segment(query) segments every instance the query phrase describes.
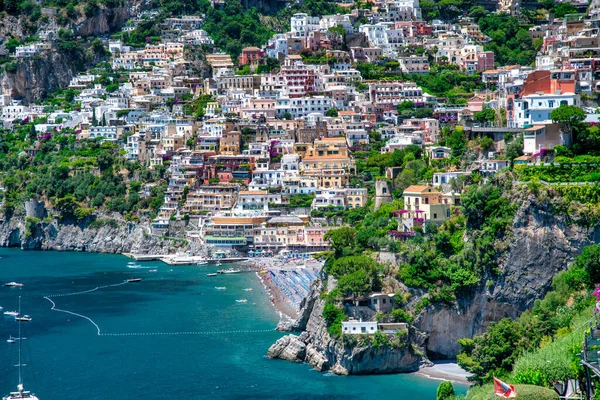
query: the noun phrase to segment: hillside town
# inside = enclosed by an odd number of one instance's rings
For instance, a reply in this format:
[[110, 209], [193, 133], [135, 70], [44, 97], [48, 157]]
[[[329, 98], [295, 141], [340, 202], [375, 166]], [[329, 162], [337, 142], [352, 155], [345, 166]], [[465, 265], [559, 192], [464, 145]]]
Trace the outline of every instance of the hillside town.
[[[533, 65], [500, 65], [493, 52], [483, 50], [489, 40], [472, 18], [464, 15], [455, 23], [423, 20], [419, 0], [378, 1], [368, 9], [351, 9], [349, 13], [314, 17], [300, 12], [290, 18], [290, 31], [276, 34], [262, 47], [245, 47], [237, 59], [218, 50], [203, 27], [204, 15], [185, 15], [164, 20], [161, 41], [140, 48], [129, 46], [113, 36], [102, 40], [111, 55], [107, 69], [121, 77], [117, 80], [92, 71], [74, 76], [68, 88], [74, 107], [23, 104], [6, 93], [0, 98], [2, 127], [7, 128], [34, 120], [38, 140], [26, 152], [34, 158], [45, 136], [68, 129], [80, 140], [89, 139], [116, 144], [126, 159], [154, 169], [163, 167], [168, 173], [163, 202], [151, 223], [155, 235], [177, 236], [208, 245], [262, 253], [322, 251], [330, 247], [323, 235], [336, 225], [334, 216], [374, 203], [375, 209], [398, 198], [404, 200], [404, 209], [396, 213], [398, 228], [392, 232], [397, 237], [413, 236], [416, 228], [428, 223], [443, 224], [460, 203], [462, 184], [475, 173], [484, 179], [512, 165], [550, 165], [554, 160], [554, 148], [567, 149], [573, 144], [572, 132], [550, 116], [552, 111], [563, 105], [583, 108], [586, 122], [597, 123], [600, 116], [592, 99], [600, 87], [600, 47], [595, 8], [587, 14], [570, 14], [530, 28], [531, 37], [542, 42]], [[469, 98], [451, 102], [416, 83], [434, 67], [446, 67], [481, 80]], [[407, 149], [427, 162], [430, 173], [426, 179], [402, 179], [403, 167], [364, 168], [376, 154], [392, 156]], [[467, 163], [449, 162], [456, 152], [441, 132], [451, 130], [479, 145]], [[46, 32], [38, 42], [16, 47], [14, 58], [35, 57], [49, 47], [57, 32]], [[402, 79], [374, 78], [365, 65], [381, 65]], [[122, 32], [131, 32], [153, 14], [146, 11], [125, 25]], [[158, 183], [153, 181], [140, 187], [140, 197], [148, 196]], [[515, 15], [521, 9], [508, 1], [500, 11]], [[203, 73], [198, 68], [198, 52], [202, 53]]]

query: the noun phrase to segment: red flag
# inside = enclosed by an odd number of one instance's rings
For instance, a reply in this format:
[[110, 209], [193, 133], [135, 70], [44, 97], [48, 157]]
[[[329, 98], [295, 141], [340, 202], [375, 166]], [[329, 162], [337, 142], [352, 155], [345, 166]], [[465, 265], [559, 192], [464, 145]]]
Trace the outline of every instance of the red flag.
[[514, 398], [518, 395], [516, 393], [513, 385], [509, 385], [494, 377], [494, 394], [498, 395], [504, 398]]

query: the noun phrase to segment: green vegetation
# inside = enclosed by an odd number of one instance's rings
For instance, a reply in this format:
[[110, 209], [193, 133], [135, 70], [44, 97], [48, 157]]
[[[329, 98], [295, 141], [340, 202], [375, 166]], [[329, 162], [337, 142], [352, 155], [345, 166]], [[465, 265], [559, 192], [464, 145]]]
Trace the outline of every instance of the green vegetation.
[[[514, 386], [518, 396], [514, 399], [521, 400], [559, 400], [558, 394], [554, 390], [542, 387], [530, 385], [518, 384]], [[479, 386], [475, 386], [469, 389], [465, 400], [488, 400], [498, 396], [493, 395], [493, 387], [492, 383], [487, 385]]]
[[291, 195], [289, 199], [289, 206], [292, 207], [302, 207], [306, 208], [311, 207], [313, 199], [314, 199], [314, 194], [312, 193], [310, 194], [301, 194]]
[[107, 142], [101, 143], [94, 141], [75, 141], [75, 135], [67, 130], [60, 134], [45, 134], [40, 140], [41, 146], [34, 156], [26, 155], [25, 150], [31, 147], [37, 136], [34, 131], [32, 123], [18, 125], [15, 131], [4, 131], [0, 140], [0, 178], [5, 190], [4, 214], [10, 215], [21, 206], [27, 198], [48, 198], [64, 219], [83, 221], [95, 210], [102, 209], [124, 213], [129, 213], [144, 210], [155, 212], [162, 204], [164, 194], [158, 185], [151, 196], [142, 200], [135, 189], [139, 190], [139, 182], [132, 182], [131, 177], [135, 173], [140, 175], [145, 182], [159, 180], [165, 172], [164, 166], [153, 171], [146, 169], [139, 164], [126, 161], [117, 154], [115, 145]]
[[461, 349], [457, 358], [459, 365], [475, 375], [473, 380], [477, 382], [489, 382], [493, 376], [507, 376], [514, 370], [514, 377], [517, 382], [546, 385], [560, 377], [578, 378], [580, 373], [576, 359], [580, 351], [581, 332], [583, 321], [589, 318], [589, 308], [594, 301], [588, 293], [595, 287], [595, 282], [600, 282], [600, 245], [593, 245], [585, 248], [568, 270], [557, 274], [552, 281], [553, 290], [547, 293], [543, 300], [536, 300], [532, 309], [527, 311], [516, 321], [507, 318], [491, 325], [483, 335], [468, 339], [459, 340]]
[[493, 51], [495, 55], [495, 61], [500, 65], [509, 65], [513, 64], [526, 65], [530, 65], [534, 63], [537, 52], [541, 46], [540, 42], [534, 42], [527, 28], [519, 24], [518, 18], [504, 14], [499, 14], [489, 13], [477, 20], [478, 25], [483, 33], [493, 40], [484, 46], [485, 50]]
[[455, 393], [454, 390], [452, 383], [449, 381], [442, 381], [438, 387], [436, 396], [436, 400], [449, 400], [453, 398]]

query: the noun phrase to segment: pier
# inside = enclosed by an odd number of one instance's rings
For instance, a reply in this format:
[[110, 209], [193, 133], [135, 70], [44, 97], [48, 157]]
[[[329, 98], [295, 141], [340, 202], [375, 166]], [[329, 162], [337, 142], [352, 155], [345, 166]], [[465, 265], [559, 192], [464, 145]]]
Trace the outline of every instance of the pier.
[[206, 258], [198, 256], [174, 255], [154, 255], [130, 253], [123, 253], [121, 254], [136, 261], [144, 262], [145, 261], [160, 261], [168, 265], [194, 265], [199, 263], [214, 264], [219, 262], [224, 263], [233, 263], [242, 262], [249, 259], [246, 257], [238, 257]]

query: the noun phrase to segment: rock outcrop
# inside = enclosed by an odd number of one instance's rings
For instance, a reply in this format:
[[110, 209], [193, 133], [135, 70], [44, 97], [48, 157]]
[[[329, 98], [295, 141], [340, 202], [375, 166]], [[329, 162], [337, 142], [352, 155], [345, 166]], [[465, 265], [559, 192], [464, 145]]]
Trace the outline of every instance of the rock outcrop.
[[[300, 336], [287, 339], [289, 343], [300, 341], [306, 345], [305, 358], [299, 357], [294, 361], [306, 361], [320, 370], [327, 369], [339, 374], [379, 373], [413, 371], [419, 368], [419, 364], [428, 363], [428, 358], [454, 359], [459, 351], [458, 339], [482, 334], [490, 324], [506, 317], [516, 318], [524, 311], [532, 307], [536, 299], [542, 298], [551, 288], [552, 279], [559, 272], [565, 269], [587, 244], [600, 243], [600, 227], [587, 227], [578, 216], [576, 207], [566, 216], [557, 209], [564, 209], [564, 198], [549, 196], [536, 197], [521, 188], [515, 188], [511, 194], [514, 204], [520, 204], [513, 221], [512, 231], [505, 243], [498, 243], [500, 257], [498, 268], [499, 274], [482, 277], [480, 285], [469, 294], [463, 295], [451, 306], [439, 303], [425, 307], [418, 315], [407, 339], [408, 346], [397, 348], [380, 347], [376, 348], [370, 345], [353, 344], [330, 337], [322, 315], [325, 302], [318, 297], [323, 289], [323, 283], [317, 279], [304, 302], [297, 321], [279, 327], [280, 330], [303, 332]], [[398, 260], [399, 254], [383, 253], [378, 255], [380, 262], [394, 265]], [[412, 305], [427, 292], [420, 290], [411, 290], [413, 296]], [[328, 281], [327, 292], [336, 286]]]
[[25, 250], [83, 251], [105, 253], [123, 253], [128, 252], [159, 255], [170, 254], [187, 249], [188, 245], [183, 242], [164, 239], [151, 235], [149, 228], [142, 224], [137, 224], [120, 221], [109, 224], [98, 224], [94, 226], [67, 224], [59, 224], [55, 222], [41, 222], [28, 227], [25, 221], [17, 218], [13, 218], [0, 224], [0, 247], [20, 247]]
[[13, 98], [21, 100], [27, 105], [42, 98], [62, 87], [67, 86], [78, 69], [78, 65], [81, 60], [75, 60], [70, 57], [53, 50], [49, 50], [35, 57], [24, 59], [18, 61], [16, 71], [12, 72], [5, 72], [1, 77], [1, 85], [5, 93], [10, 93]]
[[323, 284], [319, 278], [312, 285], [308, 295], [303, 304], [301, 314], [295, 322], [289, 325], [289, 330], [302, 331], [299, 336], [291, 334], [283, 337], [268, 349], [268, 357], [300, 362], [306, 362], [314, 368], [320, 371], [329, 370], [338, 375], [361, 374], [379, 374], [399, 372], [416, 372], [422, 364], [430, 364], [422, 347], [424, 337], [412, 329], [402, 339], [386, 334], [389, 343], [373, 345], [373, 335], [347, 336], [340, 338], [334, 338], [329, 334], [326, 322], [322, 316], [325, 300], [319, 298]]
[[[458, 339], [482, 334], [491, 323], [506, 317], [515, 318], [528, 309], [532, 307], [536, 299], [543, 297], [551, 288], [552, 279], [557, 273], [567, 268], [569, 263], [579, 254], [584, 246], [595, 243], [600, 243], [600, 228], [589, 228], [576, 224], [575, 220], [555, 213], [552, 199], [539, 200], [529, 194], [518, 200], [520, 205], [514, 219], [509, 247], [499, 266], [501, 273], [498, 277], [483, 278], [481, 284], [471, 295], [460, 298], [454, 307], [433, 305], [424, 309], [415, 322], [416, 328], [428, 334], [426, 347], [429, 355], [434, 358], [451, 359], [455, 358], [459, 350]], [[514, 196], [520, 195], [515, 191]]]

